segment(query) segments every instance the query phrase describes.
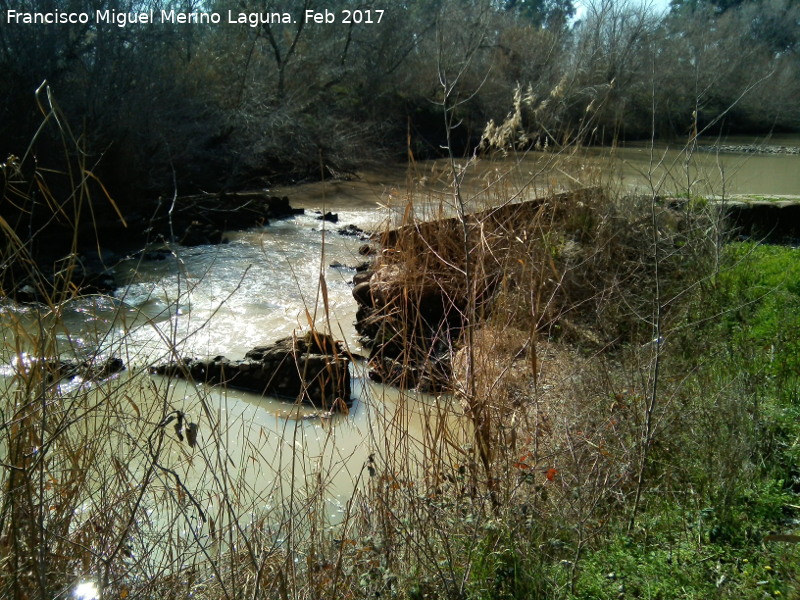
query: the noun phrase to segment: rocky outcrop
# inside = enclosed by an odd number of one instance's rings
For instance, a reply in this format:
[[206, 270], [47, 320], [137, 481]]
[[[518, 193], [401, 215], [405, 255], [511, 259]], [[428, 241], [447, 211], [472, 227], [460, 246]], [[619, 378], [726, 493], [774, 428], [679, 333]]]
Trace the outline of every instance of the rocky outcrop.
[[331, 336], [316, 332], [311, 332], [302, 337], [284, 338], [270, 345], [256, 347], [246, 353], [243, 360], [231, 360], [223, 356], [208, 359], [186, 358], [151, 368], [151, 373], [188, 379], [201, 383], [224, 385], [256, 393], [304, 403], [326, 410], [338, 410], [350, 404], [351, 388], [349, 369], [350, 360], [341, 343], [334, 340]]
[[371, 348], [369, 358], [370, 376], [373, 380], [403, 388], [417, 388], [424, 391], [434, 392], [447, 389], [449, 379], [452, 336], [457, 338], [461, 325], [460, 303], [447, 295], [447, 291], [436, 285], [413, 285], [397, 265], [383, 265], [374, 269], [357, 273], [354, 278], [353, 296], [358, 304], [356, 329], [362, 336], [362, 342]]
[[[370, 349], [369, 363], [371, 379], [401, 387], [414, 387], [422, 391], [437, 392], [449, 389], [452, 381], [452, 360], [459, 348], [468, 313], [479, 315], [490, 309], [496, 289], [503, 276], [504, 254], [509, 231], [525, 238], [539, 219], [560, 218], [576, 214], [576, 207], [587, 206], [602, 192], [594, 187], [582, 190], [498, 207], [460, 218], [448, 218], [425, 222], [416, 222], [372, 236], [381, 249], [371, 270], [356, 274], [352, 293], [358, 305], [356, 329], [362, 336], [362, 343]], [[487, 247], [493, 251], [469, 253], [469, 270], [464, 252], [465, 242], [468, 249]], [[474, 305], [466, 306], [471, 295]], [[368, 256], [370, 249], [368, 245], [363, 253]]]
[[140, 219], [147, 219], [146, 226], [150, 228], [151, 237], [159, 237], [168, 241], [172, 240], [186, 246], [193, 246], [207, 244], [218, 244], [226, 241], [222, 232], [228, 230], [238, 230], [267, 225], [271, 219], [280, 219], [303, 213], [303, 209], [295, 209], [291, 207], [288, 198], [274, 196], [258, 191], [247, 192], [208, 194], [178, 198], [173, 208], [171, 202], [161, 200], [155, 215], [140, 215]]

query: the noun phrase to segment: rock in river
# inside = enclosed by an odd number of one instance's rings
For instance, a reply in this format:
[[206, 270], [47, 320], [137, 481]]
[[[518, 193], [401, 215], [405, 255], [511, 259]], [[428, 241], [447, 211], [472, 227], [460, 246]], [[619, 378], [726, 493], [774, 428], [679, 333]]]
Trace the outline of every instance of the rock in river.
[[247, 352], [244, 359], [233, 361], [223, 356], [208, 359], [186, 358], [150, 368], [152, 373], [189, 379], [202, 383], [226, 385], [264, 395], [268, 395], [305, 403], [326, 410], [339, 409], [350, 404], [351, 387], [349, 369], [350, 359], [343, 346], [328, 335], [313, 331], [302, 337], [288, 337], [269, 345], [256, 347]]

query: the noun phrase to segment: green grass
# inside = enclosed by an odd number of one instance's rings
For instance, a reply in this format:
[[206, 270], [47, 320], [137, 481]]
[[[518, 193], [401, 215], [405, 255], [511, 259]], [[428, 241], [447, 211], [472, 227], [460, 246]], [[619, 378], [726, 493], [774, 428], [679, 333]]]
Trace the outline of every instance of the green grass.
[[714, 300], [721, 307], [730, 307], [721, 323], [723, 335], [731, 336], [730, 345], [752, 355], [751, 371], [763, 373], [768, 379], [773, 391], [788, 400], [797, 401], [800, 367], [800, 270], [800, 250], [782, 246], [743, 244], [730, 244], [728, 250], [734, 267], [720, 275]]
[[[778, 533], [797, 534], [800, 517], [800, 398], [800, 250], [787, 247], [736, 243], [726, 247], [727, 267], [699, 298], [705, 317], [714, 316], [692, 331], [705, 355], [692, 357], [699, 367], [694, 378], [704, 385], [689, 388], [698, 395], [688, 407], [697, 429], [683, 432], [686, 452], [662, 451], [654, 458], [667, 468], [687, 470], [678, 480], [689, 493], [681, 494], [677, 486], [664, 491], [664, 500], [650, 500], [631, 536], [621, 532], [611, 535], [607, 545], [589, 552], [582, 565], [571, 598], [800, 598], [800, 544], [765, 540], [766, 535]], [[733, 436], [752, 436], [749, 456], [743, 458], [729, 477], [723, 474], [725, 459], [711, 460], [703, 454], [731, 452]], [[736, 404], [710, 406], [706, 427], [700, 407], [732, 382], [739, 383], [733, 388], [748, 396], [735, 398]], [[731, 426], [727, 415], [718, 414], [718, 409], [743, 410], [745, 418]], [[705, 447], [701, 438], [711, 436]]]
[[621, 536], [613, 540], [607, 548], [595, 552], [586, 559], [581, 576], [578, 580], [573, 598], [703, 599], [708, 598], [796, 598], [798, 593], [796, 565], [800, 559], [800, 552], [795, 545], [737, 548], [729, 545], [697, 542], [691, 539], [674, 540], [668, 535], [658, 535], [646, 543]]

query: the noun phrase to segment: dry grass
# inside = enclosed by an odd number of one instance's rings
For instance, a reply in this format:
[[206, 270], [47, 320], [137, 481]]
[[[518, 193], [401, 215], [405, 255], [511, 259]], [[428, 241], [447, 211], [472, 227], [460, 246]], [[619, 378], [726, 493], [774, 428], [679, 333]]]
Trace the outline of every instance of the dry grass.
[[[713, 268], [717, 237], [707, 235], [717, 216], [699, 211], [676, 211], [659, 204], [656, 198], [630, 197], [592, 188], [571, 193], [550, 195], [527, 203], [502, 205], [460, 217], [421, 222], [407, 206], [401, 226], [383, 233], [381, 254], [371, 284], [379, 313], [371, 318], [380, 325], [376, 347], [406, 367], [413, 384], [434, 380], [455, 392], [463, 411], [459, 442], [442, 443], [443, 434], [425, 447], [442, 449], [426, 455], [424, 488], [373, 489], [373, 502], [401, 516], [384, 526], [414, 549], [415, 564], [446, 564], [455, 554], [468, 559], [463, 569], [422, 569], [412, 576], [459, 596], [486, 555], [478, 541], [492, 522], [521, 543], [539, 544], [541, 564], [563, 561], [571, 565], [565, 591], [575, 584], [582, 553], [602, 542], [612, 522], [636, 517], [642, 488], [655, 489], [663, 475], [650, 463], [650, 450], [663, 442], [666, 429], [660, 426], [679, 415], [681, 378], [659, 381], [658, 367], [663, 341], [654, 344], [654, 315], [658, 314], [664, 336], [670, 339], [687, 319], [688, 302]], [[398, 469], [408, 454], [388, 454], [388, 470]], [[402, 353], [385, 343], [387, 330]], [[433, 429], [446, 420], [435, 414]], [[500, 548], [514, 541], [497, 539]], [[470, 515], [465, 523], [455, 515]]]

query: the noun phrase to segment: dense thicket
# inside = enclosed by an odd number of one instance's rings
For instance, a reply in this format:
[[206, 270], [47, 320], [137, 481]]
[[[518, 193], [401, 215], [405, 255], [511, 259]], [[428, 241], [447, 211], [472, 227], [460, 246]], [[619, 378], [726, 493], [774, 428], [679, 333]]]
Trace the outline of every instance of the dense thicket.
[[[764, 0], [748, 2], [676, 1], [666, 14], [617, 0], [592, 0], [577, 17], [571, 0], [415, 0], [386, 3], [328, 0], [179, 2], [164, 0], [0, 0], [3, 17], [0, 29], [0, 156], [23, 152], [41, 121], [33, 94], [45, 79], [80, 138], [89, 164], [95, 164], [116, 197], [192, 191], [319, 176], [322, 166], [337, 174], [376, 156], [405, 156], [409, 144], [416, 157], [436, 155], [447, 141], [441, 104], [446, 90], [453, 124], [451, 143], [460, 151], [473, 149], [490, 119], [503, 120], [518, 87], [527, 100], [521, 126], [534, 134], [545, 132], [555, 141], [579, 132], [588, 142], [656, 135], [683, 137], [707, 127], [732, 133], [800, 127], [800, 42], [800, 4], [794, 0]], [[86, 12], [92, 17], [87, 24], [29, 25], [7, 21], [11, 11]], [[228, 12], [290, 11], [294, 24], [227, 25]], [[156, 24], [98, 25], [94, 18], [97, 9], [125, 13], [155, 10]], [[219, 12], [222, 22], [218, 25], [159, 23], [160, 10]], [[371, 11], [373, 23], [343, 24], [341, 10]], [[305, 23], [305, 10], [332, 11], [336, 24]], [[41, 162], [60, 145], [41, 135], [35, 147]]]

